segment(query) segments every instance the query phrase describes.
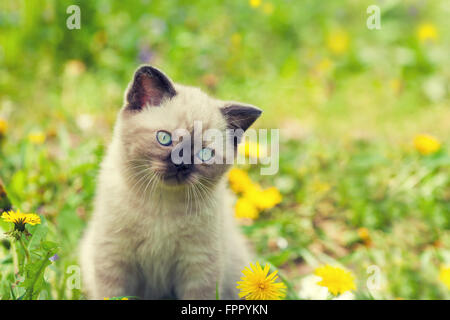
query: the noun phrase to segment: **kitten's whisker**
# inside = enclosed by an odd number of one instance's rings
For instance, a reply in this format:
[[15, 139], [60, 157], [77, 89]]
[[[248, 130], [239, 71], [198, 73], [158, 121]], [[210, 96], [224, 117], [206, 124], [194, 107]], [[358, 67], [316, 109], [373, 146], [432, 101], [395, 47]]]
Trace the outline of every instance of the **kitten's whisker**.
[[144, 175], [140, 178], [138, 186], [140, 187], [136, 190], [136, 192], [140, 199], [141, 199], [145, 198], [143, 196], [142, 190], [144, 187], [145, 181], [148, 180], [151, 174], [150, 172], [146, 172], [145, 175]]
[[192, 187], [192, 183], [189, 188], [190, 199], [189, 208], [189, 215], [196, 215], [195, 205], [196, 205], [195, 199], [196, 197], [195, 191]]
[[[131, 188], [132, 190], [136, 190], [134, 189], [136, 186], [140, 186], [139, 187], [136, 191], [136, 192], [138, 195], [142, 195], [141, 192], [141, 190], [146, 179], [148, 179], [152, 174], [152, 170], [151, 172], [150, 168], [147, 168], [139, 172], [141, 173], [139, 174], [144, 173], [142, 175]], [[136, 180], [138, 176], [139, 175], [135, 175]]]
[[200, 196], [195, 183], [192, 186], [192, 190], [194, 194], [197, 201], [193, 203], [196, 205], [195, 216], [195, 218], [198, 218], [200, 212], [200, 206], [198, 202], [199, 199], [200, 201], [203, 200], [199, 198], [202, 196]]
[[190, 215], [190, 206], [191, 202], [190, 204], [191, 199], [190, 186], [188, 186], [187, 190], [186, 188], [187, 203], [186, 207], [187, 211], [187, 214]]
[[206, 181], [201, 178], [198, 183], [199, 186], [203, 189], [206, 194], [207, 199], [209, 200], [210, 204], [214, 206], [217, 205], [217, 201], [215, 197], [214, 196], [214, 189], [203, 182]]
[[145, 172], [146, 174], [150, 169], [148, 168], [146, 168], [138, 172], [136, 172], [127, 176], [127, 180], [130, 182], [133, 182], [133, 180], [137, 183], [139, 183], [142, 178], [146, 176]]
[[130, 166], [129, 166], [124, 169], [128, 172], [132, 172], [136, 170], [137, 169], [144, 167], [148, 168], [149, 166], [150, 168], [150, 164], [140, 164], [142, 165]]
[[155, 178], [156, 176], [154, 172], [151, 172], [150, 174], [150, 178], [148, 180], [145, 188], [143, 192], [143, 195], [146, 195], [146, 192], [149, 185], [151, 185], [151, 184]]
[[134, 171], [127, 176], [127, 178], [131, 180], [131, 179], [136, 178], [142, 174], [143, 173], [151, 169], [147, 167], [146, 168], [139, 170], [141, 171], [135, 172]]
[[125, 160], [124, 163], [140, 162], [151, 162], [151, 160], [150, 159], [142, 158], [137, 158], [133, 159]]
[[200, 182], [198, 185], [199, 189], [200, 189], [203, 191], [206, 204], [207, 208], [208, 206], [210, 210], [217, 206], [217, 202], [215, 198], [213, 196], [214, 194], [204, 185]]
[[156, 190], [156, 189], [159, 184], [160, 180], [159, 174], [155, 172], [153, 172], [153, 176], [149, 182], [150, 185], [151, 183], [151, 186], [149, 190], [149, 199]]

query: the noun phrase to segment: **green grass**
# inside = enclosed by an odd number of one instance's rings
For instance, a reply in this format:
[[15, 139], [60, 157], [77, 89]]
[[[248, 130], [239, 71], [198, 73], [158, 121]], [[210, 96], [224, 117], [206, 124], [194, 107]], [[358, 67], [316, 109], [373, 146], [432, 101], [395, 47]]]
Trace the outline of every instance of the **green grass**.
[[[147, 62], [159, 67], [177, 82], [200, 87], [217, 98], [244, 101], [261, 107], [265, 111], [257, 126], [281, 129], [280, 170], [276, 176], [260, 176], [258, 167], [248, 168], [253, 179], [266, 187], [275, 186], [283, 193], [283, 202], [275, 208], [264, 212], [258, 220], [242, 227], [261, 259], [280, 269], [290, 289], [289, 299], [305, 290], [304, 280], [322, 263], [340, 264], [353, 272], [357, 281], [356, 298], [449, 299], [449, 290], [439, 280], [439, 266], [450, 263], [450, 160], [449, 152], [450, 122], [449, 96], [450, 36], [445, 8], [447, 1], [381, 2], [382, 30], [371, 31], [366, 28], [366, 8], [372, 1], [263, 1], [274, 5], [270, 14], [243, 1], [155, 1], [141, 1], [133, 4], [105, 1], [3, 1], [0, 8], [0, 117], [9, 123], [0, 147], [0, 174], [13, 205], [25, 212], [36, 212], [44, 219], [42, 225], [28, 228], [33, 235], [29, 246], [34, 259], [53, 251], [52, 243], [57, 243], [59, 259], [46, 268], [46, 281], [40, 282], [40, 274], [29, 277], [38, 280], [40, 295], [33, 295], [14, 272], [14, 258], [10, 241], [3, 237], [0, 249], [0, 298], [80, 299], [84, 297], [77, 287], [77, 244], [91, 213], [98, 167], [110, 138], [116, 115], [122, 103], [124, 91], [137, 65]], [[421, 156], [413, 147], [412, 138], [422, 132], [433, 134], [442, 142], [441, 151], [429, 156]], [[349, 45], [342, 54], [333, 53], [327, 46], [327, 39], [338, 28], [348, 35]], [[66, 30], [67, 5], [80, 4], [82, 15], [82, 30]], [[416, 33], [422, 22], [431, 22], [439, 32], [435, 41], [421, 42]], [[383, 281], [380, 290], [369, 291], [366, 284], [370, 276], [367, 268], [374, 265], [380, 268]], [[41, 145], [32, 144], [27, 137], [32, 132], [44, 132], [47, 140]], [[357, 233], [361, 227], [369, 229], [370, 243], [363, 241]], [[11, 230], [11, 224], [0, 222], [2, 233]], [[18, 265], [25, 260], [19, 248]], [[323, 68], [323, 61], [330, 61], [330, 67]]]

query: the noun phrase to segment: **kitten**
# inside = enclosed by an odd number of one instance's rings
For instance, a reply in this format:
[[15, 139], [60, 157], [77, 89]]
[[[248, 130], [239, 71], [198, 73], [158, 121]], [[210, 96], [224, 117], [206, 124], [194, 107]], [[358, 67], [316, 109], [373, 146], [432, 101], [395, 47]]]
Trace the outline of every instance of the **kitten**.
[[119, 112], [111, 144], [101, 165], [93, 215], [82, 241], [80, 259], [84, 286], [88, 298], [95, 299], [117, 296], [136, 296], [143, 299], [215, 299], [217, 287], [220, 299], [239, 299], [236, 284], [241, 275], [241, 270], [251, 262], [246, 244], [235, 223], [232, 210], [232, 199], [226, 186], [225, 174], [230, 165], [208, 162], [194, 163], [195, 157], [213, 157], [221, 160], [226, 158], [226, 152], [205, 148], [199, 153], [183, 158], [183, 162], [175, 164], [171, 157], [172, 150], [191, 139], [180, 138], [180, 143], [175, 142], [172, 135], [180, 127], [192, 134], [195, 121], [201, 121], [202, 130], [217, 129], [224, 133], [228, 128], [239, 129], [235, 136], [224, 135], [224, 141], [231, 138], [234, 152], [243, 132], [261, 115], [262, 111], [253, 106], [232, 102], [225, 102], [211, 98], [198, 89], [176, 84], [160, 71], [150, 66], [143, 66], [137, 70], [127, 92], [124, 106]]

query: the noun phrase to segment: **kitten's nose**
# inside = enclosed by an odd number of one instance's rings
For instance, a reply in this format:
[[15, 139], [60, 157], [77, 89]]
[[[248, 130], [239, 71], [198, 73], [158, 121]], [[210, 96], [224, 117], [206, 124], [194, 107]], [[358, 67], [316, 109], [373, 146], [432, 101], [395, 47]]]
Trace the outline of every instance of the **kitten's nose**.
[[178, 172], [184, 172], [190, 170], [190, 168], [191, 166], [187, 164], [181, 163], [179, 164], [174, 164]]
[[[182, 162], [177, 164], [178, 163], [174, 163], [172, 159], [173, 166], [174, 165], [176, 170], [179, 172], [185, 173], [191, 169], [191, 164]], [[183, 157], [183, 150], [182, 148], [179, 152], [179, 156], [182, 157]]]

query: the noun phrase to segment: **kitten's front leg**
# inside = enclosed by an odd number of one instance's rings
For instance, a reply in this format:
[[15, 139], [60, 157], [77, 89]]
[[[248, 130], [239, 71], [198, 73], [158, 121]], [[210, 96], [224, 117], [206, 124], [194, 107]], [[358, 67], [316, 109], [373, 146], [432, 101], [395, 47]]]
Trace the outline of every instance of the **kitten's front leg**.
[[138, 284], [137, 274], [133, 270], [130, 261], [128, 261], [122, 256], [118, 254], [107, 254], [106, 252], [102, 252], [95, 257], [95, 279], [94, 294], [92, 298], [97, 299], [125, 296], [137, 296], [138, 294], [137, 290]]
[[206, 255], [201, 258], [197, 255], [181, 260], [177, 267], [176, 282], [176, 292], [177, 298], [184, 300], [197, 300], [216, 299], [216, 289], [222, 274], [222, 271], [218, 263], [218, 259]]

